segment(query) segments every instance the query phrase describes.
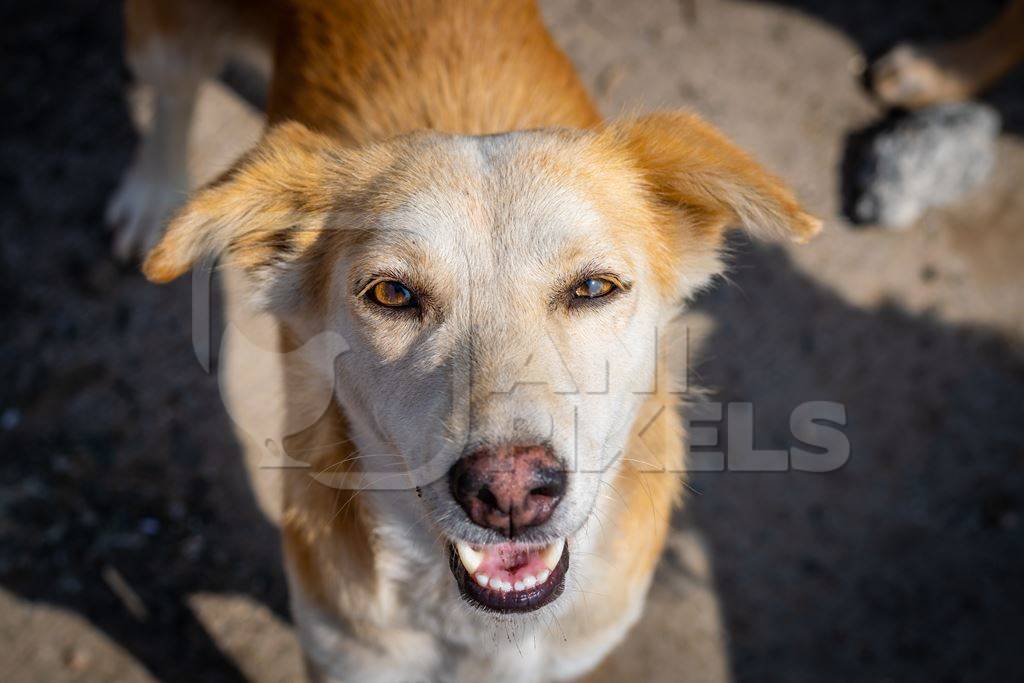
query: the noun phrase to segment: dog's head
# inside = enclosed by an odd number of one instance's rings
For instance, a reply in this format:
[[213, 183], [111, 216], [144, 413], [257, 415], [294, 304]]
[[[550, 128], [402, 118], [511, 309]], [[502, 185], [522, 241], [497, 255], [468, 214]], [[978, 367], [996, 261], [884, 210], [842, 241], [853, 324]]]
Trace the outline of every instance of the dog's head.
[[489, 608], [510, 611], [534, 609], [557, 596], [567, 567], [567, 544], [593, 511], [603, 473], [619, 458], [639, 409], [656, 381], [658, 338], [680, 302], [717, 272], [724, 229], [733, 224], [803, 240], [817, 232], [820, 223], [802, 211], [786, 188], [699, 118], [688, 114], [656, 114], [590, 131], [538, 130], [483, 137], [417, 133], [356, 149], [292, 123], [279, 126], [219, 181], [199, 192], [175, 219], [144, 266], [150, 279], [164, 282], [185, 272], [199, 256], [216, 252], [246, 271], [255, 304], [271, 311], [302, 339], [326, 331], [342, 335], [348, 350], [316, 370], [329, 378], [359, 447], [361, 471], [375, 471], [375, 458], [398, 460], [408, 490], [398, 493], [410, 525], [424, 520], [452, 550], [452, 565], [465, 595]]

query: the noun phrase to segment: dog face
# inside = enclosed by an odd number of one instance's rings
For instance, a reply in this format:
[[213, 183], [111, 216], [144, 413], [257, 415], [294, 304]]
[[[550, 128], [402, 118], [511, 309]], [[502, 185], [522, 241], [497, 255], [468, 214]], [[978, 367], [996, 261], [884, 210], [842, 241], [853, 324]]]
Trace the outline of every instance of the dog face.
[[[615, 205], [602, 198], [629, 195], [621, 185], [639, 182], [628, 173], [574, 172], [574, 168], [600, 169], [587, 144], [564, 133], [529, 132], [478, 138], [427, 136], [409, 142], [396, 169], [386, 171], [373, 192], [379, 210], [358, 216], [364, 236], [335, 262], [327, 307], [330, 328], [341, 330], [352, 348], [338, 360], [339, 396], [353, 420], [369, 427], [379, 453], [398, 452], [446, 536], [479, 545], [510, 540], [544, 544], [578, 529], [593, 504], [597, 475], [623, 443], [634, 403], [648, 387], [630, 380], [651, 374], [660, 302], [643, 242], [631, 236], [631, 217], [644, 208], [639, 203]], [[546, 497], [558, 499], [542, 523], [533, 518], [536, 510], [485, 510], [473, 517], [474, 500], [459, 499], [448, 474], [458, 459], [474, 454], [487, 461], [466, 475], [486, 480], [515, 465], [498, 454], [509, 449], [535, 449], [536, 465], [566, 473]], [[497, 491], [497, 482], [480, 481], [495, 494], [511, 496], [507, 506], [531, 507], [518, 490]], [[520, 472], [517, 476], [531, 480], [536, 472]], [[354, 386], [360, 399], [351, 401]]]
[[595, 131], [541, 130], [486, 136], [412, 134], [353, 151], [293, 123], [276, 128], [224, 178], [200, 193], [173, 222], [144, 267], [149, 277], [160, 282], [178, 276], [202, 253], [222, 251], [250, 276], [253, 301], [281, 317], [302, 338], [328, 331], [344, 338], [346, 350], [313, 370], [334, 387], [359, 449], [363, 486], [385, 481], [419, 500], [404, 507], [410, 525], [424, 518], [452, 550], [452, 566], [465, 596], [487, 608], [503, 611], [532, 610], [558, 597], [568, 566], [568, 544], [593, 511], [603, 475], [620, 457], [638, 410], [659, 381], [657, 344], [678, 303], [716, 273], [723, 229], [731, 222], [807, 238], [819, 228], [782, 185], [695, 116], [654, 115]]

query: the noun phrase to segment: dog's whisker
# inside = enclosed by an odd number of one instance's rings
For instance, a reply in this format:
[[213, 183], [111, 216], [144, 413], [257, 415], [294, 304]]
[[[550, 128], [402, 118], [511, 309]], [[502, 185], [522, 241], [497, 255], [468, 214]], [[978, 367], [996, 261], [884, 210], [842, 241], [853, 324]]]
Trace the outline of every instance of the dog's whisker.
[[[619, 459], [623, 462], [631, 462], [636, 463], [645, 467], [650, 468], [649, 472], [659, 472], [663, 471], [663, 468], [655, 464], [635, 458], [623, 456]], [[633, 471], [638, 471], [633, 468], [632, 467]]]
[[631, 507], [629, 503], [618, 488], [610, 481], [606, 480], [602, 478], [601, 483], [610, 487], [618, 496], [626, 508], [627, 512], [632, 512]]

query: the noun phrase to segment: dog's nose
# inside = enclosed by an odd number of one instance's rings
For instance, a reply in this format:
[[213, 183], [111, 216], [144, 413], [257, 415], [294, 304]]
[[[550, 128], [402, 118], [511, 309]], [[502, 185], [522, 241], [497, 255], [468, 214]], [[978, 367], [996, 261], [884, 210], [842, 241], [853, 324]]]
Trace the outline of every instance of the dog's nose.
[[452, 493], [474, 523], [512, 538], [526, 529], [546, 522], [563, 496], [566, 486], [566, 472], [548, 448], [541, 446], [503, 446], [496, 448], [482, 448], [460, 459], [449, 472]]

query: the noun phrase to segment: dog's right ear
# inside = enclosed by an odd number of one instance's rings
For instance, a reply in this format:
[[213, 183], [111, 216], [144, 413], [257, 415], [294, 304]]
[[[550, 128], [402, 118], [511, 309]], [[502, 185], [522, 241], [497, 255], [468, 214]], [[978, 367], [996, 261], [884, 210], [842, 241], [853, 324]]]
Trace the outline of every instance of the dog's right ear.
[[223, 258], [254, 276], [298, 258], [315, 242], [349, 175], [345, 171], [348, 152], [327, 136], [312, 131], [299, 123], [289, 122], [271, 128], [257, 145], [220, 178], [196, 193], [187, 204], [169, 223], [160, 241], [144, 261], [143, 272], [150, 281], [160, 283], [171, 281], [189, 270], [198, 259], [209, 256]]

